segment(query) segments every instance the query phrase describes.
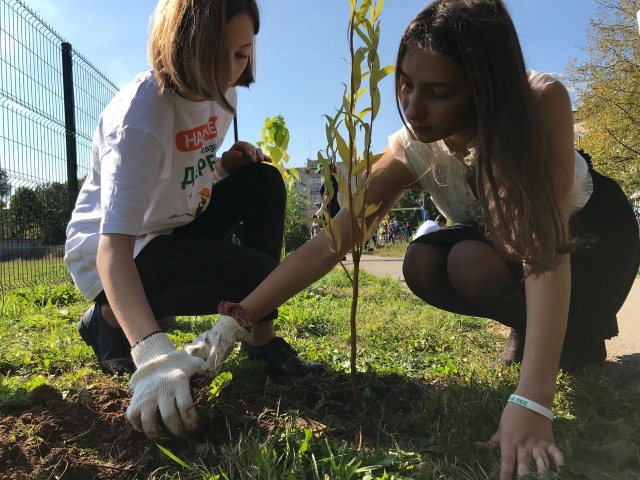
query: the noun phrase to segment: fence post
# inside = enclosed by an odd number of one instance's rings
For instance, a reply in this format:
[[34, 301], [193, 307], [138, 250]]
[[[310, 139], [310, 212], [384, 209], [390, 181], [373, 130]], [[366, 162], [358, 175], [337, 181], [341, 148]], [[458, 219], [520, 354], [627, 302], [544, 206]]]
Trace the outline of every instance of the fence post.
[[62, 56], [63, 90], [64, 100], [65, 122], [66, 142], [67, 164], [68, 204], [69, 218], [74, 208], [78, 192], [77, 163], [76, 136], [75, 109], [72, 61], [72, 47], [70, 43], [64, 42], [61, 44]]
[[234, 138], [235, 142], [238, 142], [238, 127], [237, 118], [237, 114], [235, 114], [233, 119], [234, 133]]

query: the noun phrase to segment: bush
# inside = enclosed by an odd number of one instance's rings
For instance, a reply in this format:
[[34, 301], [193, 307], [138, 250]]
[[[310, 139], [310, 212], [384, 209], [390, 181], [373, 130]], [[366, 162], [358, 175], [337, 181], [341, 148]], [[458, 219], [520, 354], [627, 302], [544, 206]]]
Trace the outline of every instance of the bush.
[[306, 214], [309, 204], [307, 200], [303, 198], [299, 198], [296, 194], [295, 189], [289, 189], [287, 195], [287, 200], [285, 222], [285, 229], [284, 248], [285, 254], [291, 253], [305, 243], [310, 239], [310, 231], [308, 225], [299, 221], [306, 216]]

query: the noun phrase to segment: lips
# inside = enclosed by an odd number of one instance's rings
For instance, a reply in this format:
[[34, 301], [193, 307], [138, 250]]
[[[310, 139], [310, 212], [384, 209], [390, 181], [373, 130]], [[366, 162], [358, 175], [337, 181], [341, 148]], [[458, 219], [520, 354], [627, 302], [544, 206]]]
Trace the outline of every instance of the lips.
[[420, 126], [412, 124], [411, 125], [411, 126], [415, 133], [416, 132], [423, 132], [423, 133], [428, 131], [431, 130], [431, 127], [425, 126]]

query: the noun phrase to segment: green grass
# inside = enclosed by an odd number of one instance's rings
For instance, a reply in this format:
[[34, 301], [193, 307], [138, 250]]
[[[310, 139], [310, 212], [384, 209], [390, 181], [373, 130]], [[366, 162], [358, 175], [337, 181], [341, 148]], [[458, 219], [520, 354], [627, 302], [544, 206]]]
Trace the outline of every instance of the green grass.
[[4, 262], [0, 262], [0, 287], [7, 289], [12, 289], [17, 287], [34, 286], [46, 283], [54, 283], [70, 279], [68, 269], [62, 259], [57, 258], [55, 259], [44, 258], [37, 260], [13, 260]]
[[[321, 406], [333, 403], [337, 395], [349, 397], [348, 384], [336, 378], [323, 381], [316, 406], [288, 401], [291, 389], [265, 380], [262, 373], [236, 354], [227, 365], [234, 378], [217, 401], [248, 397], [255, 385], [264, 385], [264, 395], [281, 395], [283, 402], [270, 412], [277, 426], [270, 430], [256, 428], [232, 437], [231, 432], [223, 444], [213, 446], [194, 443], [191, 454], [179, 457], [166, 448], [166, 468], [154, 478], [173, 479], [357, 479], [496, 479], [500, 463], [497, 454], [476, 447], [474, 441], [487, 439], [494, 431], [506, 399], [518, 382], [518, 370], [492, 364], [505, 341], [486, 320], [449, 314], [425, 305], [394, 280], [376, 278], [363, 271], [358, 326], [360, 389], [364, 402], [359, 422], [370, 422], [376, 434], [362, 445], [362, 429], [334, 423], [319, 436], [312, 435], [310, 427], [300, 427], [298, 418], [315, 418]], [[4, 299], [0, 329], [0, 401], [25, 398], [29, 390], [46, 381], [66, 394], [100, 382], [104, 377], [93, 365], [92, 351], [79, 340], [74, 324], [88, 305], [71, 286], [63, 285], [8, 292]], [[566, 455], [567, 465], [555, 479], [639, 479], [640, 397], [594, 370], [580, 375], [560, 375], [554, 409], [559, 418], [554, 422], [555, 439]], [[288, 339], [304, 358], [323, 362], [334, 372], [348, 372], [350, 288], [344, 274], [337, 268], [322, 280], [281, 306], [277, 332]], [[178, 346], [210, 326], [213, 317], [183, 317], [169, 334]]]
[[405, 255], [410, 242], [396, 242], [395, 244], [387, 243], [382, 248], [377, 248], [372, 251], [365, 252], [365, 254], [384, 257], [390, 257], [403, 258]]

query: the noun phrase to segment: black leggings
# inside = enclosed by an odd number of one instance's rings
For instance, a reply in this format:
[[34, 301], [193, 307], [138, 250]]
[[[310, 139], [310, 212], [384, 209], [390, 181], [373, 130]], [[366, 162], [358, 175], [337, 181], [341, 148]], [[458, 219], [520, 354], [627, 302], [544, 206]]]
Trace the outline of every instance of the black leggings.
[[[570, 219], [571, 233], [583, 242], [571, 256], [571, 296], [565, 344], [573, 341], [580, 343], [588, 339], [608, 339], [618, 334], [616, 314], [623, 304], [634, 282], [640, 261], [640, 244], [638, 228], [631, 206], [619, 186], [612, 180], [592, 170], [593, 194], [585, 206]], [[522, 264], [502, 261], [485, 237], [482, 227], [475, 225], [456, 225], [431, 232], [415, 240], [409, 248], [404, 263], [404, 275], [408, 286], [417, 295], [428, 303], [442, 309], [465, 315], [488, 317], [524, 333], [526, 326], [526, 302], [524, 289]]]
[[[248, 164], [213, 185], [209, 207], [190, 223], [174, 230], [173, 234], [160, 236], [152, 240], [136, 257], [135, 262], [149, 303], [156, 319], [177, 315], [203, 315], [216, 313], [220, 301], [239, 302], [258, 286], [279, 263], [282, 249], [286, 201], [286, 193], [281, 175], [277, 169], [265, 164]], [[239, 223], [243, 221], [242, 245], [233, 244], [227, 240]], [[277, 309], [264, 317], [263, 321], [277, 319]], [[95, 300], [100, 303], [107, 302], [103, 291]]]

